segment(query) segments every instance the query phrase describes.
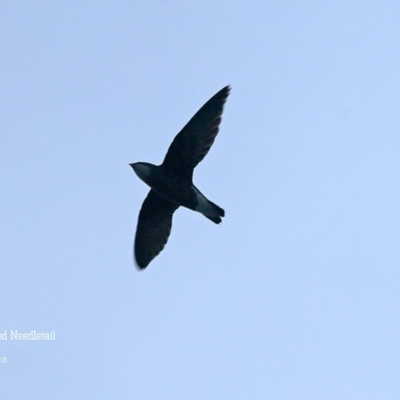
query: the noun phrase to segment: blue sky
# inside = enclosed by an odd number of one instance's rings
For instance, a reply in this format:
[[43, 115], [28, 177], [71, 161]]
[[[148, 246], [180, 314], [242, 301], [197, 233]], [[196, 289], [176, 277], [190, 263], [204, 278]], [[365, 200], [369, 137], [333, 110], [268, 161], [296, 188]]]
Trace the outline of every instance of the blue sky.
[[[2, 2], [0, 16], [1, 63], [0, 68], [1, 195], [0, 331], [56, 331], [56, 341], [0, 341], [0, 357], [8, 359], [0, 365], [0, 392], [3, 399], [228, 399], [399, 399], [400, 390], [400, 254], [399, 250], [400, 90], [400, 5], [393, 1], [317, 1], [227, 2], [162, 0], [141, 2], [116, 1]], [[176, 212], [169, 244], [145, 271], [139, 272], [133, 264], [132, 247], [138, 212], [148, 189], [127, 164], [138, 160], [160, 164], [173, 137], [206, 100], [228, 83], [232, 86], [219, 134], [210, 152], [195, 171], [195, 183], [206, 196], [226, 210], [226, 217], [218, 227], [199, 214], [182, 208]]]

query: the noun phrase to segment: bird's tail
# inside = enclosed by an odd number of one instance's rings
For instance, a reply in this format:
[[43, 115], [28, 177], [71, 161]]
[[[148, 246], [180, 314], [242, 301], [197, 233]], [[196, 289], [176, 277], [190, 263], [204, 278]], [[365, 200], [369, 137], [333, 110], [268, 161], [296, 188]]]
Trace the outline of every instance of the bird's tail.
[[206, 213], [209, 215], [203, 214], [203, 215], [215, 223], [218, 224], [222, 222], [222, 218], [220, 218], [225, 216], [225, 211], [220, 207], [214, 203], [209, 200], [208, 200], [213, 209], [212, 211], [214, 212], [210, 213]]

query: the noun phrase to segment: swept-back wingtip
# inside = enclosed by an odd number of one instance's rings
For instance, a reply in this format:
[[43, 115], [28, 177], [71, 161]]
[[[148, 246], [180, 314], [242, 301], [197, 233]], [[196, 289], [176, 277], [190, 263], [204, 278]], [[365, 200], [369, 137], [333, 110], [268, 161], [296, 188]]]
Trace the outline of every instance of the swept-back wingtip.
[[141, 271], [145, 269], [149, 264], [149, 263], [144, 264], [146, 263], [139, 264], [139, 263], [136, 258], [135, 256], [134, 258], [134, 262], [138, 270]]
[[222, 95], [223, 94], [225, 98], [223, 101], [225, 103], [231, 91], [231, 85], [227, 85], [221, 89], [217, 94], [218, 96], [218, 94]]
[[141, 259], [142, 260], [138, 260], [138, 258], [136, 253], [134, 250], [133, 255], [133, 260], [136, 267], [139, 271], [141, 271], [143, 270], [150, 264], [151, 260], [150, 261]]

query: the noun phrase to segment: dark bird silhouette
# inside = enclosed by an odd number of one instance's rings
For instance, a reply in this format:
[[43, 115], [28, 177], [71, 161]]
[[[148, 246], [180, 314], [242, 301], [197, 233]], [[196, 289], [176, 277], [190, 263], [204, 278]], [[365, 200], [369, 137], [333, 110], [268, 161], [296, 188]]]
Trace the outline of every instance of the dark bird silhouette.
[[219, 130], [223, 108], [230, 91], [230, 87], [226, 86], [205, 103], [176, 136], [171, 144], [161, 165], [157, 166], [146, 162], [137, 162], [130, 165], [141, 180], [145, 182], [151, 189], [143, 203], [139, 214], [134, 247], [135, 258], [139, 269], [144, 269], [163, 249], [171, 232], [173, 213], [181, 206], [201, 213], [216, 224], [220, 223], [225, 214], [224, 210], [206, 198], [195, 186], [192, 181], [194, 168], [205, 157], [213, 143]]

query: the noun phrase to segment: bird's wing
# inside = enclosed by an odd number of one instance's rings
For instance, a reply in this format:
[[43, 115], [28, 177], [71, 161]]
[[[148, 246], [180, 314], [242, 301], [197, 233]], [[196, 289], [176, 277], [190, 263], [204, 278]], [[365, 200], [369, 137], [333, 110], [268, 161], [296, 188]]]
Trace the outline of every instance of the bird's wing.
[[135, 257], [139, 269], [145, 269], [149, 264], [163, 249], [168, 240], [172, 225], [172, 218], [173, 214], [179, 206], [163, 198], [151, 189], [142, 205], [139, 215], [136, 234], [134, 247]]
[[199, 110], [176, 136], [170, 146], [162, 164], [163, 168], [174, 173], [191, 182], [192, 178], [193, 170], [200, 161], [205, 157], [213, 143], [218, 132], [224, 105], [230, 91], [230, 87], [226, 86], [217, 93], [200, 108]]

